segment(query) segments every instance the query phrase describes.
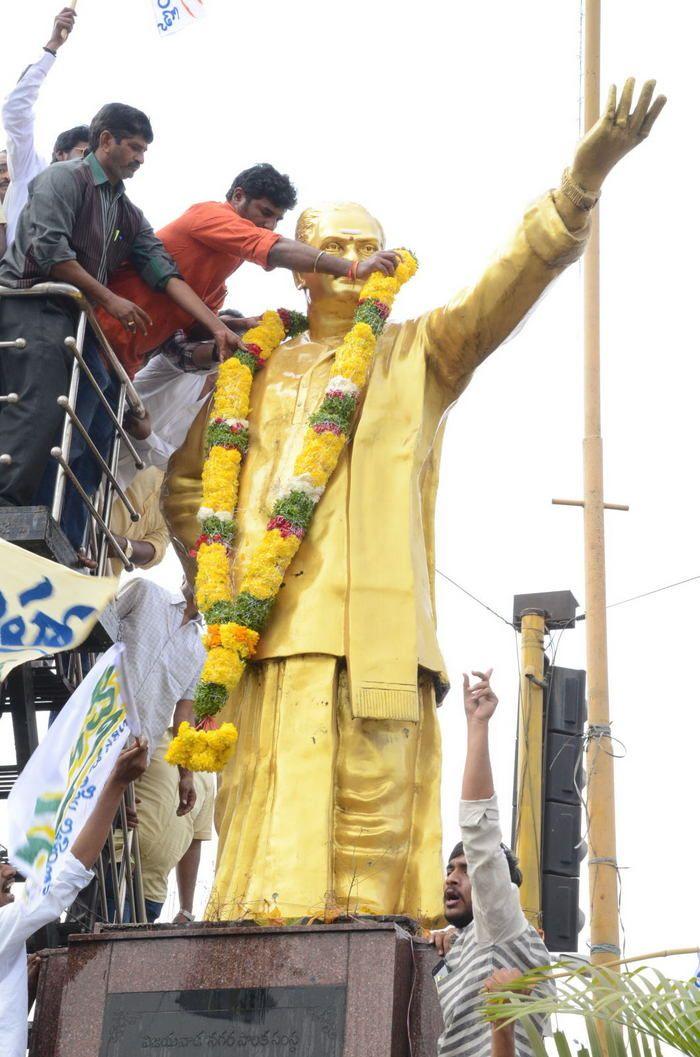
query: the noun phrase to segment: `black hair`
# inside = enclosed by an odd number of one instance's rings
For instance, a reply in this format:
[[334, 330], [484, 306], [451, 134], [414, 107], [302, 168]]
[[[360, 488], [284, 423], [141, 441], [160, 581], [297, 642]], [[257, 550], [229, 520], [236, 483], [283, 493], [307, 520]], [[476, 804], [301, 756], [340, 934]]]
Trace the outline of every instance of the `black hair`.
[[80, 125], [74, 127], [59, 134], [54, 144], [52, 157], [55, 160], [58, 153], [63, 152], [68, 153], [74, 149], [80, 142], [88, 143], [90, 139], [90, 128], [86, 125]]
[[92, 152], [96, 151], [99, 145], [100, 137], [103, 131], [109, 131], [118, 143], [126, 136], [138, 135], [148, 143], [152, 143], [154, 136], [150, 121], [146, 114], [139, 110], [128, 105], [119, 103], [111, 103], [102, 107], [92, 120], [89, 131], [89, 145]]
[[[523, 876], [518, 864], [518, 859], [507, 845], [501, 843], [501, 848], [503, 851], [508, 864], [511, 882], [518, 887], [522, 886]], [[453, 849], [449, 856], [448, 863], [465, 855], [463, 844], [460, 841]]]
[[[190, 341], [212, 341], [212, 336], [210, 330], [201, 323], [195, 322], [187, 332], [187, 336]], [[243, 314], [238, 310], [230, 308], [221, 310], [217, 314], [219, 318], [231, 317], [236, 318], [243, 318]]]
[[248, 199], [268, 198], [276, 207], [286, 210], [293, 208], [297, 202], [296, 190], [288, 175], [279, 173], [270, 163], [259, 163], [239, 173], [234, 180], [226, 196], [227, 202], [231, 200], [236, 189], [241, 188]]

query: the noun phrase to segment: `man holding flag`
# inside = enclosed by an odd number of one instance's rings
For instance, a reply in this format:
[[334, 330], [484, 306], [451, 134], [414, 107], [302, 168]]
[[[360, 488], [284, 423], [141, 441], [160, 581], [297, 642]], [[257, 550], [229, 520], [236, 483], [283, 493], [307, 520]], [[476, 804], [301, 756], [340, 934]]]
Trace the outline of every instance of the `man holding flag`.
[[[29, 183], [49, 165], [49, 160], [37, 150], [35, 138], [35, 106], [42, 88], [57, 59], [57, 54], [72, 32], [77, 17], [74, 6], [62, 8], [54, 20], [52, 31], [39, 59], [24, 69], [17, 83], [5, 100], [2, 110], [2, 121], [7, 137], [7, 155], [9, 172], [11, 179], [4, 204], [7, 223], [7, 244], [13, 241], [19, 216], [27, 201]], [[51, 164], [83, 157], [88, 148], [89, 130], [86, 125], [78, 125], [61, 132], [55, 140], [50, 160]]]
[[100, 854], [125, 789], [145, 772], [147, 757], [146, 746], [137, 739], [135, 744], [120, 753], [85, 823], [62, 858], [60, 867], [47, 890], [27, 892], [24, 899], [16, 901], [9, 888], [16, 875], [11, 865], [0, 865], [0, 1022], [2, 1026], [1, 1057], [24, 1057], [27, 1047], [28, 994], [26, 940], [43, 926], [59, 917], [93, 877], [91, 868]]

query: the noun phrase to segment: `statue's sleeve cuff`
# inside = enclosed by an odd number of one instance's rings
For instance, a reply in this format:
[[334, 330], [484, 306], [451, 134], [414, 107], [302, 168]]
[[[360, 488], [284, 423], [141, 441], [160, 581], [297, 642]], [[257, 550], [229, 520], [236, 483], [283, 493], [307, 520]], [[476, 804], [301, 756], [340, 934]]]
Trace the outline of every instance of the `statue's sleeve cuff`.
[[560, 269], [577, 260], [584, 253], [590, 233], [590, 218], [580, 230], [570, 232], [556, 208], [552, 192], [548, 192], [529, 209], [524, 218], [525, 235], [531, 249], [544, 263], [553, 268]]

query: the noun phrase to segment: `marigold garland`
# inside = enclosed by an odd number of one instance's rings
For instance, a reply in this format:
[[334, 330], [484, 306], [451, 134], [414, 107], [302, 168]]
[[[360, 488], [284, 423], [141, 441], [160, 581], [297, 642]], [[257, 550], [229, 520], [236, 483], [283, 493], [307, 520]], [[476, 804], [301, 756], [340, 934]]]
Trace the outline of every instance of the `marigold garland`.
[[248, 448], [249, 439], [248, 418], [253, 377], [284, 339], [303, 332], [308, 324], [306, 316], [280, 309], [265, 312], [259, 325], [247, 331], [244, 337], [246, 348], [237, 350], [219, 368], [206, 437], [206, 457], [202, 473], [203, 490], [202, 503], [198, 515], [202, 530], [193, 552], [197, 559], [196, 594], [198, 606], [208, 623], [207, 656], [196, 695], [197, 730], [183, 722], [166, 755], [168, 762], [201, 770], [219, 771], [233, 750], [238, 733], [232, 724], [225, 724], [220, 728], [199, 729], [201, 721], [219, 711], [242, 674], [245, 660], [254, 652], [258, 637], [257, 632], [235, 618], [229, 567], [230, 552], [235, 540], [235, 515], [241, 465]]
[[[291, 478], [273, 509], [265, 532], [246, 564], [237, 597], [231, 596], [228, 562], [233, 533], [231, 529], [241, 461], [247, 451], [249, 398], [254, 365], [261, 366], [286, 334], [294, 333], [285, 323], [282, 312], [265, 314], [261, 326], [245, 335], [248, 352], [222, 365], [207, 436], [209, 454], [203, 475], [203, 499], [199, 514], [204, 533], [198, 541], [197, 598], [209, 626], [207, 644], [209, 652], [195, 696], [196, 731], [183, 723], [165, 758], [194, 770], [217, 770], [223, 767], [235, 744], [235, 727], [228, 723], [217, 729], [213, 719], [238, 683], [255, 648], [287, 570], [310, 525], [316, 507], [347, 443], [362, 390], [367, 382], [377, 342], [399, 289], [417, 270], [417, 261], [408, 250], [399, 250], [401, 260], [393, 277], [374, 272], [363, 286], [353, 324], [336, 353], [332, 375], [319, 408], [310, 416]], [[228, 752], [222, 748], [228, 738]]]

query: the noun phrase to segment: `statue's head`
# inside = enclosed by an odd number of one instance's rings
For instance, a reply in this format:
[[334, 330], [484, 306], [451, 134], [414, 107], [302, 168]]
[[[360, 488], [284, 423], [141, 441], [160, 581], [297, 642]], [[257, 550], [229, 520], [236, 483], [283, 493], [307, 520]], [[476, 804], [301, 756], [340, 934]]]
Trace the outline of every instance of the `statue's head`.
[[[299, 218], [296, 230], [296, 238], [330, 254], [352, 260], [363, 260], [385, 246], [385, 238], [381, 223], [362, 206], [356, 203], [331, 203], [305, 209]], [[338, 298], [357, 301], [362, 281], [352, 283], [347, 279], [316, 272], [295, 277], [298, 288], [307, 290], [311, 300]]]

